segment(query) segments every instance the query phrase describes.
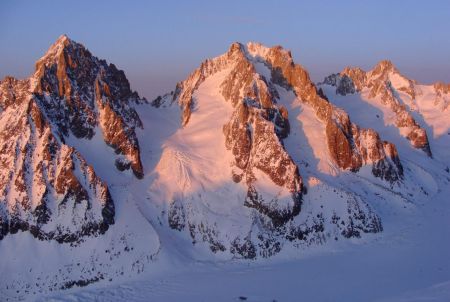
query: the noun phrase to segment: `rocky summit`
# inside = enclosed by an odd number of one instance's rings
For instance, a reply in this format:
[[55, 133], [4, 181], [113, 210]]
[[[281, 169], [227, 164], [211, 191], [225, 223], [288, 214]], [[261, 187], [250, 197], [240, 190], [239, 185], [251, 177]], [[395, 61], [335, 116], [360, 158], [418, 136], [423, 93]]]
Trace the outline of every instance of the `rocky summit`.
[[98, 135], [117, 153], [116, 164], [118, 170], [131, 169], [138, 179], [143, 177], [143, 172], [138, 141], [134, 130], [143, 126], [132, 105], [145, 101], [132, 91], [124, 73], [111, 64], [92, 56], [86, 48], [63, 35], [51, 46], [46, 54], [36, 62], [35, 72], [29, 79], [19, 80], [9, 77], [0, 82], [1, 130], [2, 149], [1, 156], [1, 193], [0, 238], [21, 231], [28, 231], [34, 236], [42, 240], [55, 240], [62, 243], [80, 241], [85, 236], [104, 234], [114, 222], [115, 208], [107, 184], [99, 178], [93, 168], [74, 147], [66, 142], [70, 137], [89, 140]]
[[[395, 117], [394, 125], [401, 129], [402, 135], [408, 139], [413, 147], [423, 150], [430, 158], [432, 154], [426, 130], [421, 127], [414, 118], [412, 113], [406, 104], [404, 98], [415, 100], [423, 94], [415, 87], [417, 83], [404, 77], [390, 61], [380, 61], [371, 71], [366, 72], [359, 68], [345, 68], [341, 73], [328, 76], [324, 79], [323, 84], [334, 86], [336, 87], [336, 93], [344, 96], [348, 94], [366, 94], [369, 99], [378, 99], [380, 103], [393, 113]], [[440, 88], [435, 88], [437, 94]], [[435, 87], [440, 86], [437, 83]]]
[[296, 62], [289, 51], [280, 46], [267, 47], [257, 43], [233, 43], [224, 54], [206, 60], [172, 91], [149, 102], [132, 90], [124, 72], [114, 65], [96, 57], [84, 46], [62, 35], [36, 63], [35, 72], [27, 79], [4, 78], [0, 83], [0, 255], [12, 247], [20, 258], [23, 251], [32, 249], [49, 256], [39, 258], [42, 263], [30, 260], [19, 268], [10, 263], [2, 267], [7, 274], [15, 271], [14, 276], [0, 282], [0, 290], [10, 300], [26, 297], [33, 289], [46, 292], [139, 274], [166, 258], [181, 257], [212, 261], [262, 259], [277, 256], [296, 257], [307, 248], [342, 241], [371, 241], [384, 231], [383, 207], [417, 204], [438, 193], [437, 179], [448, 179], [449, 113], [450, 90], [447, 84], [422, 85], [403, 76], [390, 61], [381, 61], [370, 71], [349, 67], [316, 85], [311, 80], [307, 70]]

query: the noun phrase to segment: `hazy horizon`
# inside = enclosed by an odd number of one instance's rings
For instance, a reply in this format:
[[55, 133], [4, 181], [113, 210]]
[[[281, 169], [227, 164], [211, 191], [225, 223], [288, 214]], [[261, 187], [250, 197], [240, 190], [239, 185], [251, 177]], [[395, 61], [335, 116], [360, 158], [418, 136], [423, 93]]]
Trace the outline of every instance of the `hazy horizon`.
[[301, 1], [281, 1], [276, 3], [261, 1], [211, 3], [206, 1], [179, 2], [170, 0], [163, 3], [135, 1], [132, 5], [120, 1], [78, 2], [76, 8], [69, 3], [10, 1], [0, 3], [0, 34], [2, 41], [0, 52], [0, 78], [9, 75], [19, 78], [25, 78], [33, 72], [35, 63], [61, 34], [66, 34], [72, 39], [84, 45], [96, 56], [116, 65], [125, 72], [134, 90], [149, 99], [174, 89], [176, 83], [182, 80], [204, 60], [224, 53], [233, 41], [244, 43], [255, 41], [268, 46], [279, 45], [291, 50], [296, 62], [306, 67], [315, 83], [328, 74], [340, 71], [346, 66], [358, 66], [367, 70], [384, 58], [391, 60], [404, 75], [423, 83], [432, 83], [437, 81], [450, 82], [450, 42], [444, 39], [450, 27], [450, 3], [443, 1], [434, 1], [430, 4], [409, 0], [407, 4], [380, 1], [373, 3], [363, 3], [359, 1], [308, 3]]

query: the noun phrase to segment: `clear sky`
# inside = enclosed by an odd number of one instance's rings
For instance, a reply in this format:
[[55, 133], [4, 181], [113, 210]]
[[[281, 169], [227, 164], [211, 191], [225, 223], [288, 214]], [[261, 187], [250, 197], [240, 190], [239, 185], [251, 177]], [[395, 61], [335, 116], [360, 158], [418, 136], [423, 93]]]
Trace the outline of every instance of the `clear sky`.
[[74, 40], [83, 44], [95, 55], [115, 64], [124, 70], [134, 89], [149, 99], [174, 89], [176, 82], [183, 79], [205, 59], [224, 53], [233, 41], [257, 41], [269, 46], [280, 45], [291, 50], [295, 61], [306, 67], [315, 81], [322, 80], [325, 75], [339, 71], [347, 65], [358, 66], [368, 70], [380, 59], [390, 59], [406, 75], [421, 82], [428, 83], [439, 81], [450, 82], [450, 1], [417, 0], [403, 1], [364, 1], [320, 1], [246, 0], [196, 1], [171, 0], [149, 1], [42, 1], [2, 0], [0, 4], [0, 78], [11, 75], [21, 78], [27, 77], [34, 70], [34, 63], [63, 32]]

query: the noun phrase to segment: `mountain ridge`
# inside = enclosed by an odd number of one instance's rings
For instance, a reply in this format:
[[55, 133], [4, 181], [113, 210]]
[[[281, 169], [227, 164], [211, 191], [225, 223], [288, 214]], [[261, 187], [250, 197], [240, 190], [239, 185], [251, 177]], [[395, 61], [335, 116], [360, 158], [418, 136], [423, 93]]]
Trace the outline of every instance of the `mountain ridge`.
[[[390, 61], [382, 61], [369, 73], [357, 68], [349, 68], [317, 85], [312, 82], [306, 69], [295, 62], [290, 52], [280, 46], [266, 47], [258, 43], [233, 43], [223, 55], [206, 60], [171, 92], [149, 103], [131, 89], [123, 71], [94, 56], [82, 45], [62, 35], [36, 64], [36, 71], [30, 79], [20, 80], [6, 78], [0, 82], [0, 127], [2, 135], [0, 217], [0, 251], [8, 251], [8, 246], [34, 246], [34, 241], [27, 240], [28, 233], [43, 241], [35, 245], [51, 253], [69, 255], [63, 260], [44, 259], [50, 268], [59, 267], [62, 281], [44, 283], [48, 290], [133, 275], [173, 256], [213, 261], [238, 259], [242, 261], [288, 255], [293, 257], [309, 246], [331, 244], [335, 241], [379, 239], [385, 228], [382, 214], [385, 201], [401, 208], [420, 203], [436, 194], [439, 180], [444, 175], [446, 136], [428, 137], [428, 114], [438, 114], [434, 111], [411, 111], [413, 105], [423, 109], [424, 99], [403, 101], [404, 96], [428, 96], [430, 92], [416, 82], [392, 77], [398, 71]], [[23, 293], [37, 275], [33, 273], [26, 277], [3, 281], [2, 291]], [[386, 112], [392, 112], [392, 122], [385, 123], [370, 110], [354, 111], [350, 104], [370, 109], [366, 102], [374, 102]], [[435, 106], [443, 106], [447, 99], [446, 85], [436, 85]], [[404, 126], [397, 122], [399, 115], [405, 115], [412, 125]], [[374, 129], [360, 117], [371, 113]], [[24, 272], [38, 264], [31, 262], [21, 268]], [[119, 263], [115, 269], [110, 263], [113, 258]], [[81, 268], [75, 261], [87, 261]], [[56, 246], [47, 243], [52, 240], [59, 242]], [[9, 272], [14, 268], [2, 263]], [[439, 124], [439, 132], [446, 124]]]
[[[403, 136], [408, 139], [413, 147], [424, 151], [428, 156], [432, 157], [432, 152], [426, 128], [429, 125], [433, 126], [433, 121], [425, 115], [417, 115], [416, 112], [429, 105], [424, 103], [426, 95], [424, 91], [428, 91], [432, 90], [434, 95], [434, 104], [439, 107], [444, 111], [448, 109], [448, 97], [445, 97], [445, 84], [435, 83], [431, 85], [421, 85], [416, 81], [406, 78], [389, 60], [383, 60], [376, 64], [372, 70], [366, 71], [356, 67], [347, 67], [338, 74], [333, 74], [325, 78], [319, 85], [330, 85], [336, 87], [335, 93], [343, 96], [353, 94], [358, 94], [367, 99], [372, 99], [388, 109], [395, 115], [395, 120], [387, 122], [394, 125], [399, 128]], [[428, 119], [420, 125], [416, 119]], [[424, 110], [430, 111], [429, 107]]]

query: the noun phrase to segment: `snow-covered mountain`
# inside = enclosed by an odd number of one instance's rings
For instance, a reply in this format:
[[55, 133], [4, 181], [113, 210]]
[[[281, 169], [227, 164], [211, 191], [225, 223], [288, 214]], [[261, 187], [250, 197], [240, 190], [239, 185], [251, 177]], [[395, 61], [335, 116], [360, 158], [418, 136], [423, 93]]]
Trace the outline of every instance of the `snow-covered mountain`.
[[[62, 35], [41, 59], [37, 61], [35, 71], [29, 79], [19, 80], [9, 77], [0, 82], [1, 169], [0, 174], [0, 248], [5, 258], [1, 261], [1, 290], [7, 298], [12, 292], [17, 298], [32, 291], [29, 286], [46, 290], [72, 286], [106, 278], [103, 274], [104, 269], [95, 269], [98, 265], [113, 266], [107, 262], [121, 257], [113, 248], [132, 249], [127, 242], [127, 229], [119, 225], [120, 231], [108, 231], [122, 215], [118, 211], [117, 201], [124, 203], [120, 195], [111, 194], [112, 187], [118, 184], [105, 177], [121, 173], [132, 179], [142, 178], [143, 174], [136, 128], [143, 128], [133, 105], [146, 101], [132, 91], [124, 73], [111, 64], [92, 56], [86, 48]], [[138, 215], [127, 212], [130, 216], [128, 224], [139, 226], [143, 219]], [[145, 254], [128, 258], [130, 265], [141, 257], [151, 257], [147, 247]], [[123, 273], [121, 268], [115, 266], [116, 274]], [[153, 236], [150, 228], [144, 238]], [[11, 259], [18, 259], [22, 265], [18, 265]], [[102, 261], [95, 261], [96, 257], [103, 257]], [[30, 251], [34, 251], [36, 256], [30, 255]]]
[[[403, 170], [394, 145], [381, 140], [375, 131], [361, 128], [351, 122], [346, 112], [334, 106], [319, 94], [303, 68], [293, 62], [291, 55], [280, 47], [268, 48], [258, 44], [241, 45], [235, 42], [224, 55], [206, 61], [184, 81], [178, 84], [174, 93], [169, 94], [153, 103], [162, 112], [181, 108], [181, 127], [169, 138], [170, 144], [165, 143], [161, 158], [156, 168], [158, 176], [149, 191], [167, 203], [170, 226], [188, 234], [194, 242], [206, 242], [213, 251], [230, 252], [235, 257], [253, 258], [259, 256], [267, 257], [277, 253], [286, 245], [307, 244], [314, 241], [322, 242], [327, 238], [359, 236], [363, 233], [381, 231], [382, 227], [378, 217], [371, 211], [369, 205], [356, 194], [338, 190], [315, 175], [309, 179], [325, 191], [331, 191], [329, 199], [340, 197], [338, 202], [329, 203], [324, 211], [318, 210], [312, 215], [303, 214], [301, 209], [307, 190], [303, 183], [301, 164], [319, 164], [312, 171], [333, 175], [347, 170], [356, 171], [367, 166], [375, 175], [391, 186], [403, 179]], [[305, 123], [315, 123], [307, 132], [303, 129]], [[312, 148], [312, 154], [302, 153], [304, 148]], [[237, 221], [230, 225], [229, 216]]]
[[[333, 74], [325, 78], [323, 82], [319, 84], [329, 98], [336, 99], [338, 105], [347, 108], [346, 104], [355, 103], [361, 103], [374, 110], [379, 110], [381, 114], [376, 115], [384, 124], [385, 128], [391, 126], [396, 127], [400, 135], [406, 138], [414, 148], [422, 149], [428, 156], [432, 156], [434, 143], [438, 144], [437, 148], [442, 147], [440, 138], [448, 135], [450, 127], [449, 114], [450, 86], [442, 83], [436, 83], [432, 85], [422, 85], [402, 75], [396, 67], [389, 61], [381, 61], [371, 70], [366, 72], [359, 68], [348, 67], [338, 74]], [[371, 119], [365, 121], [371, 124], [379, 124]], [[343, 101], [345, 96], [350, 96], [347, 101]], [[356, 97], [361, 100], [353, 101], [352, 97]], [[430, 138], [432, 142], [430, 147]]]
[[[375, 239], [383, 230], [383, 202], [404, 206], [427, 200], [439, 191], [439, 182], [448, 178], [449, 152], [449, 87], [443, 84], [424, 86], [405, 78], [386, 60], [369, 72], [349, 68], [316, 86], [302, 66], [295, 63], [290, 52], [279, 46], [269, 48], [257, 43], [233, 43], [224, 55], [206, 60], [171, 92], [148, 103], [132, 91], [123, 71], [94, 56], [82, 45], [62, 35], [37, 63], [35, 73], [26, 80], [7, 78], [0, 82], [1, 171], [0, 178], [0, 272], [0, 290], [4, 297], [12, 300], [43, 292], [136, 275], [145, 270], [191, 260], [263, 259], [275, 256], [297, 258], [308, 246], [327, 245], [335, 241]], [[35, 251], [35, 257], [30, 257], [30, 249]]]

